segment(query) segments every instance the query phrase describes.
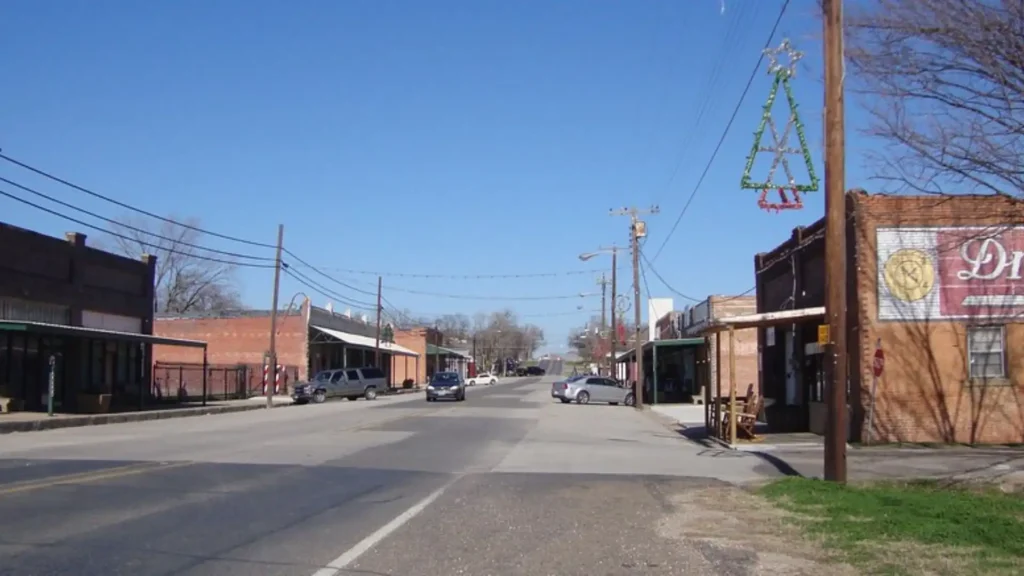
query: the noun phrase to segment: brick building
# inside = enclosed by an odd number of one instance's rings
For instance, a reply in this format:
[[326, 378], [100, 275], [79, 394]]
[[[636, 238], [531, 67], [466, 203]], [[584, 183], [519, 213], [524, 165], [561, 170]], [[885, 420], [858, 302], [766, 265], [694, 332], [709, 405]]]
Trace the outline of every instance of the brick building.
[[[277, 322], [276, 347], [278, 363], [286, 377], [279, 392], [286, 393], [290, 382], [307, 379], [318, 371], [333, 368], [376, 366], [376, 324], [314, 306], [308, 300], [296, 309], [279, 312]], [[202, 339], [208, 343], [208, 357], [211, 365], [223, 368], [235, 366], [245, 367], [250, 394], [262, 394], [263, 369], [269, 347], [270, 311], [253, 311], [247, 310], [171, 317], [163, 316], [156, 319], [156, 333], [167, 337]], [[396, 331], [395, 343], [381, 342], [381, 367], [392, 386], [400, 384], [408, 375], [417, 373], [415, 366], [422, 362], [420, 354], [398, 343], [399, 335]], [[196, 365], [196, 354], [186, 350], [160, 347], [154, 353], [159, 366]]]
[[[859, 191], [847, 193], [848, 279], [850, 434], [853, 441], [915, 442], [1018, 443], [1024, 441], [1024, 355], [1024, 328], [1019, 319], [1024, 310], [1024, 282], [1021, 278], [1021, 264], [1024, 260], [1024, 204], [1009, 198], [988, 196], [920, 197], [872, 195]], [[791, 238], [770, 252], [755, 256], [758, 312], [770, 314], [790, 310], [792, 322], [758, 328], [762, 360], [761, 388], [765, 397], [777, 399], [768, 411], [768, 425], [777, 429], [823, 431], [825, 423], [823, 356], [816, 340], [824, 299], [824, 220], [793, 231]], [[885, 367], [873, 394], [873, 359], [878, 346], [885, 352]]]
[[65, 412], [95, 412], [142, 408], [152, 395], [150, 365], [153, 344], [196, 348], [201, 361], [204, 342], [153, 337], [155, 257], [143, 256], [139, 262], [87, 246], [85, 234], [67, 233], [66, 241], [0, 223], [0, 334], [0, 407], [4, 410], [47, 410], [51, 358], [53, 363], [55, 410]]
[[[741, 318], [757, 313], [756, 299], [755, 295], [712, 295], [702, 302], [688, 308], [681, 313], [678, 331], [683, 338], [706, 337], [706, 345], [699, 355], [699, 361], [704, 366], [700, 381], [705, 396], [714, 394], [716, 389], [722, 397], [730, 395], [732, 385], [728, 368], [730, 341], [726, 335], [708, 328], [736, 318]], [[740, 328], [734, 333], [737, 394], [743, 395], [749, 385], [758, 383], [758, 351], [757, 330], [753, 328]]]

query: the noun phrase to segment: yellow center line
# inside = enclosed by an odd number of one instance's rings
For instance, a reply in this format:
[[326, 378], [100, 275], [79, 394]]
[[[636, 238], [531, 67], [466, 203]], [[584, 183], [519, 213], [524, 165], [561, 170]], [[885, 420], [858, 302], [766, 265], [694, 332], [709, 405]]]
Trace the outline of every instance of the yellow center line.
[[194, 462], [176, 462], [174, 463], [144, 463], [122, 466], [94, 471], [56, 476], [35, 480], [31, 480], [12, 484], [0, 487], [0, 496], [26, 492], [53, 487], [65, 484], [79, 484], [119, 478], [155, 471], [167, 470], [194, 465]]

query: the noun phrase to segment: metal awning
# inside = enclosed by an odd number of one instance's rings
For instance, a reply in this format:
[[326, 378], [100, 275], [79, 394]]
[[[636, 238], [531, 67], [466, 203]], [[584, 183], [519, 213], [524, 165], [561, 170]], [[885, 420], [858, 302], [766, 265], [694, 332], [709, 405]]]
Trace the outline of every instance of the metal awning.
[[[377, 344], [376, 338], [355, 334], [313, 325], [309, 326], [331, 337], [354, 347], [364, 348], [372, 350], [376, 350]], [[409, 349], [393, 343], [381, 341], [380, 348], [382, 352], [406, 356], [419, 356], [419, 354]]]
[[458, 351], [444, 347], [427, 343], [426, 348], [426, 353], [429, 355], [439, 355], [452, 356], [469, 359], [470, 357]]
[[207, 349], [207, 343], [202, 341], [165, 337], [154, 335], [98, 329], [94, 328], [26, 321], [6, 320], [0, 320], [0, 332], [15, 332], [83, 337], [170, 346], [200, 348]]
[[[705, 338], [701, 337], [696, 337], [692, 338], [683, 338], [667, 339], [648, 341], [643, 344], [643, 349], [645, 353], [653, 348], [699, 346], [705, 344]], [[618, 362], [628, 361], [635, 357], [635, 348], [631, 347], [616, 358]]]

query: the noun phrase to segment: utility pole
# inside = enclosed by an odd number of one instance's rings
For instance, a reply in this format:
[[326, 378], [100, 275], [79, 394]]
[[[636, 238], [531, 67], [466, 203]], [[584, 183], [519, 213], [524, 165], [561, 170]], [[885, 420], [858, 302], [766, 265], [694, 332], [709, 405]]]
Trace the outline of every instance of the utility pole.
[[616, 349], [618, 336], [617, 331], [616, 311], [617, 295], [617, 256], [618, 248], [613, 246], [612, 251], [611, 293], [610, 309], [611, 321], [610, 346], [612, 373], [612, 378], [618, 380], [617, 355]]
[[828, 424], [825, 430], [824, 480], [846, 483], [847, 391], [846, 302], [846, 177], [844, 166], [846, 159], [846, 129], [844, 120], [843, 71], [844, 52], [843, 43], [843, 0], [825, 0], [822, 4], [824, 29], [825, 99], [825, 318], [828, 324], [828, 355], [825, 369], [829, 371], [827, 382]]
[[630, 236], [633, 265], [634, 304], [636, 373], [635, 408], [642, 409], [644, 401], [644, 385], [643, 342], [641, 338], [641, 331], [642, 313], [640, 295], [640, 266], [639, 239], [646, 236], [646, 224], [637, 217], [642, 214], [658, 214], [661, 210], [656, 206], [646, 209], [640, 209], [633, 207], [609, 211], [614, 216], [630, 216]]
[[[606, 297], [608, 282], [604, 273], [603, 272], [601, 277], [597, 282], [601, 287], [601, 313], [600, 336], [599, 340], [603, 343], [606, 342], [607, 334], [606, 330], [607, 326], [606, 321], [606, 306], [607, 302]], [[603, 353], [607, 354], [606, 347], [605, 345], [599, 346]], [[603, 365], [607, 362], [603, 357], [601, 364]]]
[[277, 371], [276, 334], [279, 299], [280, 279], [282, 263], [281, 259], [282, 253], [284, 228], [283, 224], [279, 224], [276, 250], [274, 280], [271, 315], [269, 361], [274, 376], [267, 376], [266, 391], [266, 407], [269, 409], [273, 407], [273, 399], [277, 378]]
[[378, 285], [376, 309], [376, 331], [375, 354], [375, 365], [377, 368], [381, 368], [381, 353], [380, 349], [381, 341], [382, 303], [382, 276], [378, 276]]
[[826, 480], [842, 483], [847, 481], [846, 443], [847, 438], [847, 320], [846, 316], [847, 296], [846, 282], [847, 278], [846, 222], [844, 169], [845, 155], [844, 97], [843, 79], [844, 75], [843, 14], [842, 0], [823, 0], [825, 91], [825, 207], [826, 317], [829, 327], [829, 340], [828, 353], [832, 361], [825, 364], [829, 372], [827, 393], [828, 421], [826, 432], [824, 459], [824, 475]]

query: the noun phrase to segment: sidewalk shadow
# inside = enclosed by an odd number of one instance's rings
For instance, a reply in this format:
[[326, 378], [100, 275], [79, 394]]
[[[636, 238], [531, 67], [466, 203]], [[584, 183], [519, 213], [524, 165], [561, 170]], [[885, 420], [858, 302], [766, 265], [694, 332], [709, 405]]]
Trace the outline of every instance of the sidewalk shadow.
[[785, 476], [798, 477], [804, 477], [804, 476], [784, 460], [766, 451], [753, 451], [752, 454], [771, 466], [781, 474]]

